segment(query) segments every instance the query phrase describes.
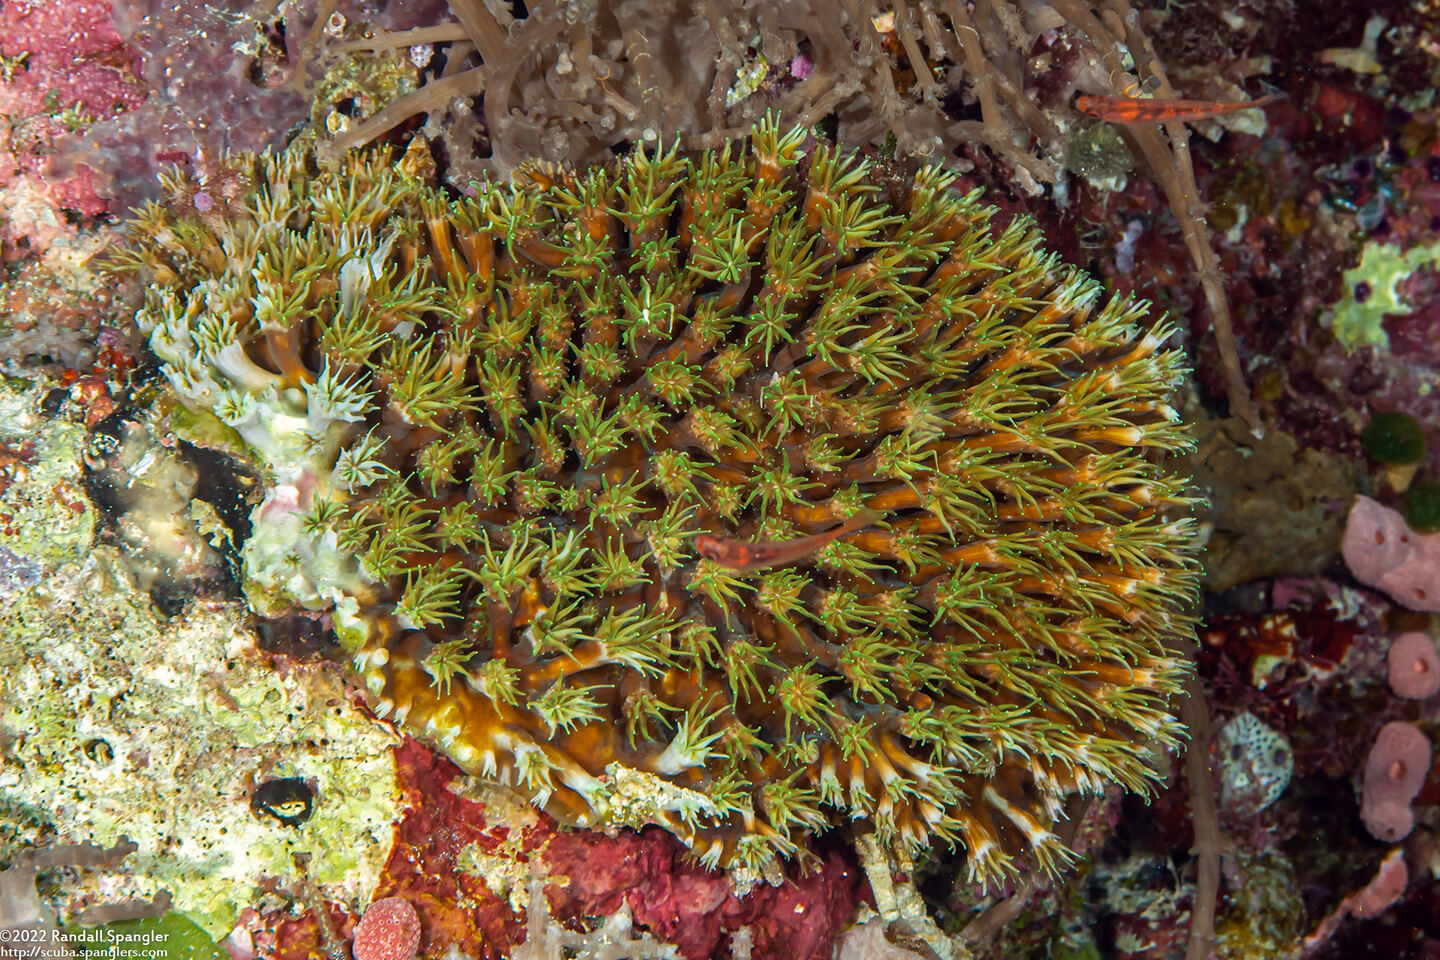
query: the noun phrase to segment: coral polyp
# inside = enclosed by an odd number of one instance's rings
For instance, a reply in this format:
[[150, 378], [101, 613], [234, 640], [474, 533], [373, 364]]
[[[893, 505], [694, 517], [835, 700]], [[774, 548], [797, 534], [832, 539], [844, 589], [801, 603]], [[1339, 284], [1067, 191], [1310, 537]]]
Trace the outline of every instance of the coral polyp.
[[177, 396], [176, 429], [250, 459], [266, 485], [244, 552], [247, 595], [262, 614], [297, 606], [328, 613], [378, 711], [442, 747], [464, 770], [508, 783], [569, 824], [662, 823], [708, 864], [762, 869], [832, 823], [851, 819], [889, 843], [960, 842], [974, 879], [997, 880], [1027, 861], [1054, 870], [1071, 858], [1053, 827], [1070, 794], [1146, 788], [1179, 727], [1166, 708], [1186, 668], [1167, 643], [1188, 628], [1197, 575], [1184, 484], [1161, 461], [1190, 442], [1168, 401], [1185, 371], [1168, 326], [1047, 255], [1027, 222], [996, 229], [979, 195], [957, 192], [950, 174], [926, 167], [887, 204], [867, 162], [768, 122], [745, 141], [699, 155], [639, 147], [611, 164], [578, 171], [533, 167], [460, 198], [426, 182], [426, 163], [374, 152], [322, 171], [297, 152], [255, 159], [246, 203], [198, 213], [183, 174], [166, 181], [172, 199], [139, 212], [125, 263], [151, 279], [139, 321]]

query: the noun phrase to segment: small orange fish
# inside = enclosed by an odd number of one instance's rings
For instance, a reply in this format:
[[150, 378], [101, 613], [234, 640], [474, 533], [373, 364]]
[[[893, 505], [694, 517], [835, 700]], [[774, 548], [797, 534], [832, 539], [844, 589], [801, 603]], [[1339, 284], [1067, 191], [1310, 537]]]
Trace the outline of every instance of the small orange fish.
[[1270, 94], [1251, 101], [1233, 102], [1222, 102], [1172, 99], [1168, 100], [1141, 98], [1082, 95], [1076, 99], [1075, 106], [1078, 111], [1112, 123], [1127, 125], [1199, 120], [1264, 106], [1284, 98], [1285, 94]]
[[702, 534], [695, 538], [694, 545], [701, 556], [727, 568], [743, 571], [750, 571], [791, 564], [803, 559], [837, 539], [871, 524], [883, 517], [881, 510], [864, 509], [830, 530], [786, 541], [742, 541], [731, 538]]

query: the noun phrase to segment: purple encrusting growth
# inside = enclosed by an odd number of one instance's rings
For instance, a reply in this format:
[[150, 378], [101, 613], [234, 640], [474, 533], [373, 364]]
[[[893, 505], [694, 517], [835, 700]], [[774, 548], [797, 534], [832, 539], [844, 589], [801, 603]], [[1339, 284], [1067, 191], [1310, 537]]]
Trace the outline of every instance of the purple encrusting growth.
[[41, 568], [33, 561], [16, 553], [4, 546], [0, 546], [0, 596], [8, 595], [16, 591], [32, 586], [40, 581], [42, 574]]

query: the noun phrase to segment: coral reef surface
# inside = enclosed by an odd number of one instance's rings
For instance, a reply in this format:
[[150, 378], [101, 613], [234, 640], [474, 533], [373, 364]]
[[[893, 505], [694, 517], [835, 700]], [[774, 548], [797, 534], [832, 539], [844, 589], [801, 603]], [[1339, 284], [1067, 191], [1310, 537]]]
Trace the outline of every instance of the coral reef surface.
[[[312, 878], [340, 900], [367, 896], [383, 863], [397, 811], [392, 734], [367, 719], [332, 670], [299, 666], [280, 673], [256, 654], [244, 614], [233, 601], [193, 600], [179, 617], [164, 620], [134, 585], [126, 558], [95, 542], [97, 509], [83, 489], [86, 430], [78, 424], [43, 420], [35, 409], [47, 392], [43, 384], [18, 391], [0, 386], [0, 433], [38, 438], [30, 464], [0, 495], [0, 560], [6, 568], [3, 604], [0, 608], [0, 818], [5, 854], [56, 835], [71, 843], [113, 844], [125, 835], [137, 846], [117, 876], [72, 894], [71, 911], [105, 900], [170, 892], [174, 906], [220, 937], [242, 908], [261, 897], [263, 878], [290, 875], [295, 854], [308, 854]], [[316, 799], [304, 831], [253, 811], [252, 795], [265, 781], [296, 780]]]

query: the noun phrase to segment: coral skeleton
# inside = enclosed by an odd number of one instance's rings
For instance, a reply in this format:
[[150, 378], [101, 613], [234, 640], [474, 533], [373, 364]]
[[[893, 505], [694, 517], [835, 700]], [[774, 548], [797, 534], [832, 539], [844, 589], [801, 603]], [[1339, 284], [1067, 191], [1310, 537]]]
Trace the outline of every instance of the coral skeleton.
[[570, 825], [660, 824], [678, 835], [704, 864], [767, 871], [778, 856], [805, 856], [805, 837], [846, 819], [888, 844], [962, 843], [974, 880], [1001, 881], [1027, 862], [1054, 871], [1073, 859], [1053, 828], [1068, 796], [1118, 785], [1144, 792], [1180, 727], [1167, 708], [1189, 669], [1168, 644], [1192, 627], [1196, 543], [1183, 482], [1162, 461], [1191, 443], [1168, 401], [1185, 372], [1168, 325], [1046, 254], [1026, 220], [995, 228], [990, 209], [934, 167], [887, 195], [867, 162], [768, 120], [745, 141], [696, 155], [642, 146], [608, 165], [578, 171], [533, 165], [462, 198], [432, 185], [424, 152], [357, 154], [324, 171], [296, 151], [257, 158], [245, 211], [196, 213], [184, 173], [166, 181], [174, 201], [140, 210], [122, 263], [150, 279], [139, 321], [179, 401], [172, 422], [190, 438], [244, 455], [265, 480], [243, 551], [247, 594], [258, 611], [326, 610], [378, 712], [441, 746], [464, 770], [509, 784]]

